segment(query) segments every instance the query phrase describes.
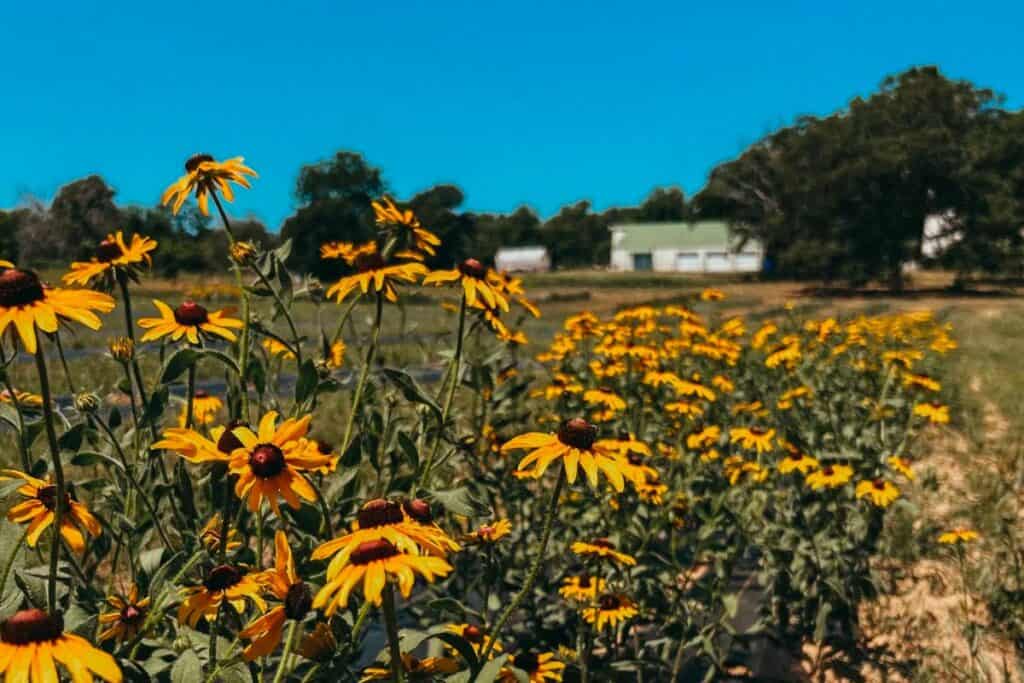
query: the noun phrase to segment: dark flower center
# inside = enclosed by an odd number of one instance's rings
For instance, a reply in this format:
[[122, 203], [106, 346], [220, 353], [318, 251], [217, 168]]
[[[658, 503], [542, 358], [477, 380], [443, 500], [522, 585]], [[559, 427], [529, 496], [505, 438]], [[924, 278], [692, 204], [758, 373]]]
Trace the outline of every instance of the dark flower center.
[[207, 309], [191, 300], [187, 300], [177, 307], [174, 311], [174, 316], [177, 323], [186, 326], [197, 326], [208, 322], [209, 318]]
[[236, 568], [230, 565], [219, 565], [210, 571], [203, 584], [208, 591], [223, 591], [239, 583], [242, 578], [241, 572]]
[[249, 464], [252, 471], [256, 476], [265, 479], [273, 477], [277, 475], [285, 469], [285, 457], [281, 449], [277, 446], [273, 444], [258, 444], [249, 456]]
[[766, 430], [756, 427], [752, 427], [748, 429], [752, 436], [758, 437], [764, 435], [768, 432]]
[[116, 241], [104, 239], [96, 248], [94, 254], [97, 260], [102, 262], [109, 263], [123, 255], [123, 251]]
[[536, 672], [539, 664], [539, 657], [534, 653], [528, 651], [515, 655], [514, 662], [515, 667], [520, 669], [530, 674]]
[[591, 584], [591, 578], [588, 576], [581, 576], [578, 580], [578, 586], [581, 588], [589, 588]]
[[209, 392], [205, 390], [201, 389], [196, 389], [194, 392], [194, 399], [202, 399], [209, 398], [210, 396]]
[[557, 434], [558, 440], [565, 445], [581, 450], [590, 450], [596, 440], [597, 434], [597, 428], [581, 418], [573, 418], [563, 422], [559, 428]]
[[44, 290], [41, 282], [34, 272], [11, 268], [0, 273], [0, 307], [15, 307], [29, 304], [44, 299]]
[[826, 476], [831, 476], [834, 474], [834, 470], [832, 466], [825, 466], [827, 467], [823, 468], [822, 473]]
[[642, 455], [634, 451], [630, 451], [627, 456], [628, 460], [631, 465], [638, 466], [642, 464], [643, 460]]
[[191, 173], [197, 170], [201, 163], [214, 161], [214, 157], [209, 154], [202, 153], [191, 156], [185, 163], [185, 168], [187, 172]]
[[614, 549], [614, 545], [609, 539], [605, 538], [599, 538], [592, 541], [591, 545], [602, 548], [609, 549]]
[[613, 610], [619, 608], [621, 603], [617, 595], [605, 594], [599, 597], [599, 605], [601, 610]]
[[403, 508], [408, 515], [415, 520], [424, 524], [428, 524], [434, 521], [430, 505], [426, 500], [420, 499], [414, 499], [403, 502]]
[[30, 609], [17, 612], [5, 621], [0, 628], [0, 637], [4, 642], [15, 645], [22, 645], [53, 640], [59, 638], [63, 633], [63, 619], [60, 614], [50, 615], [41, 609]]
[[885, 490], [885, 484], [884, 479], [878, 478], [873, 481], [873, 485], [874, 489], [879, 490]]
[[378, 270], [384, 267], [384, 263], [382, 255], [375, 251], [370, 253], [361, 253], [356, 256], [354, 262], [354, 266], [359, 272], [364, 273], [373, 270]]
[[327, 455], [331, 454], [333, 449], [332, 445], [326, 442], [321, 440], [317, 440], [316, 443], [319, 454]]
[[487, 271], [485, 266], [478, 260], [473, 258], [468, 258], [458, 265], [458, 270], [465, 276], [480, 280], [485, 279]]
[[[57, 496], [57, 487], [54, 485], [48, 485], [38, 489], [37, 498], [48, 510], [53, 511], [56, 509], [58, 499]], [[70, 502], [70, 495], [65, 491], [64, 498], [64, 505], [62, 510], [68, 509]]]
[[312, 608], [313, 595], [311, 590], [307, 584], [303, 582], [298, 582], [290, 586], [287, 592], [284, 603], [285, 613], [289, 619], [300, 620], [304, 618]]
[[351, 554], [350, 558], [352, 563], [358, 565], [364, 565], [377, 560], [386, 559], [398, 555], [398, 550], [393, 544], [386, 540], [381, 539], [362, 542]]
[[366, 502], [359, 512], [357, 518], [360, 529], [365, 529], [402, 523], [404, 519], [401, 507], [398, 503], [380, 498]]
[[482, 643], [483, 641], [484, 635], [481, 629], [474, 625], [467, 625], [463, 630], [463, 634], [464, 639], [472, 643]]
[[133, 605], [128, 605], [120, 611], [119, 619], [122, 623], [131, 625], [140, 620], [140, 618], [144, 616], [144, 611]]

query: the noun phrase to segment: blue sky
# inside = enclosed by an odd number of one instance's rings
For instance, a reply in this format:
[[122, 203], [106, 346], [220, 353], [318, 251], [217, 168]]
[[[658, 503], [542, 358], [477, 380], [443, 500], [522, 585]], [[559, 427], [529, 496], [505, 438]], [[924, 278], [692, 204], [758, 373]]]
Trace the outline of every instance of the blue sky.
[[118, 202], [153, 205], [191, 152], [208, 151], [219, 157], [242, 155], [261, 173], [253, 190], [238, 197], [233, 213], [253, 212], [274, 229], [294, 210], [293, 186], [299, 167], [343, 148], [359, 151], [380, 168], [400, 198], [439, 182], [459, 183], [472, 210], [508, 211], [525, 202], [548, 216], [566, 203], [589, 198], [598, 208], [636, 203], [655, 186], [676, 184], [691, 194], [702, 186], [710, 169], [768, 132], [805, 113], [829, 113], [855, 95], [870, 92], [884, 76], [915, 64], [936, 63], [952, 77], [967, 78], [1005, 93], [1012, 108], [1024, 103], [1024, 75], [1019, 52], [1022, 3], [904, 2], [655, 2], [493, 2], [139, 3], [21, 2], [6, 6], [0, 32], [0, 207], [12, 207], [29, 194], [48, 199], [62, 183], [99, 172], [118, 190]]

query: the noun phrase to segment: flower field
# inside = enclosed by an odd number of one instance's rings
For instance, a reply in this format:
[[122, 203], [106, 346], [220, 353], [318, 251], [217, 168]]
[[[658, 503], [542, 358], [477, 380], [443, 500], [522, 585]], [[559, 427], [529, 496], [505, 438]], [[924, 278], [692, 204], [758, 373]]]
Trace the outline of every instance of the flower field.
[[[71, 264], [59, 284], [48, 284], [27, 265], [0, 261], [0, 436], [5, 449], [0, 484], [7, 521], [0, 529], [0, 669], [9, 681], [351, 681], [427, 681], [954, 680], [1017, 680], [1015, 659], [1024, 647], [1024, 543], [1017, 541], [1018, 514], [1009, 470], [963, 488], [964, 496], [1005, 502], [969, 511], [945, 499], [942, 511], [924, 504], [954, 490], [917, 460], [959, 419], [963, 388], [945, 379], [957, 373], [958, 329], [927, 309], [820, 315], [792, 304], [746, 315], [729, 308], [727, 287], [679, 288], [671, 302], [617, 306], [598, 315], [582, 303], [540, 344], [529, 335], [546, 312], [519, 279], [472, 260], [428, 267], [440, 240], [410, 212], [386, 197], [375, 202], [376, 240], [321, 245], [321, 257], [343, 262], [347, 274], [328, 284], [288, 272], [288, 243], [272, 251], [234, 237], [222, 204], [256, 175], [240, 158], [222, 162], [198, 154], [162, 198], [176, 211], [194, 198], [203, 214], [216, 210], [230, 239], [223, 281], [141, 297], [159, 243], [112, 229], [92, 260]], [[879, 618], [889, 600], [905, 594], [926, 560], [946, 579], [957, 645], [940, 652], [897, 642], [909, 620]], [[388, 348], [408, 342], [406, 299], [429, 296], [430, 321], [445, 328], [412, 361]], [[99, 381], [65, 351], [69, 339], [83, 331], [101, 335], [114, 374]]]

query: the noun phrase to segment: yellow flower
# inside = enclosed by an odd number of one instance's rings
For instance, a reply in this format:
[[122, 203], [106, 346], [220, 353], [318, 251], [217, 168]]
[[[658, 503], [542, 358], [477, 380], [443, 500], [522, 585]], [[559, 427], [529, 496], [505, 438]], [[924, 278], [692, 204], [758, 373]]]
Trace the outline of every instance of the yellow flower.
[[336, 369], [343, 366], [346, 348], [346, 344], [342, 341], [336, 341], [330, 346], [326, 361], [329, 368]]
[[81, 636], [65, 632], [62, 615], [51, 615], [39, 609], [29, 609], [17, 612], [0, 624], [0, 673], [4, 673], [6, 682], [33, 683], [55, 683], [58, 679], [56, 662], [69, 672], [74, 683], [81, 683], [93, 680], [93, 674], [110, 683], [121, 683], [123, 679], [121, 670], [112, 656], [94, 647]]
[[0, 402], [7, 403], [17, 403], [23, 411], [27, 408], [32, 410], [41, 409], [44, 401], [40, 395], [34, 394], [16, 389], [13, 390], [13, 395], [8, 389], [0, 390]]
[[794, 406], [796, 399], [810, 397], [812, 393], [811, 388], [804, 386], [800, 386], [786, 391], [782, 393], [777, 401], [776, 406], [779, 410], [788, 410]]
[[11, 267], [0, 272], [0, 337], [11, 326], [13, 338], [15, 329], [26, 352], [34, 355], [37, 350], [37, 329], [49, 333], [56, 332], [60, 322], [73, 321], [97, 331], [102, 325], [100, 318], [93, 312], [108, 313], [115, 308], [115, 301], [109, 296], [99, 292], [54, 288], [44, 285], [34, 272]]
[[478, 529], [471, 533], [466, 540], [475, 542], [486, 543], [493, 543], [510, 534], [511, 532], [511, 522], [506, 519], [501, 519], [491, 524], [481, 525]]
[[778, 463], [778, 471], [783, 474], [788, 474], [795, 471], [802, 475], [806, 475], [809, 471], [819, 468], [819, 461], [810, 456], [799, 451], [790, 452], [790, 453]]
[[606, 625], [614, 629], [618, 624], [626, 621], [637, 615], [638, 611], [634, 603], [624, 595], [606, 593], [600, 596], [597, 607], [589, 607], [583, 610], [583, 617], [589, 623], [595, 625], [598, 631], [602, 631]]
[[720, 301], [725, 299], [726, 297], [725, 293], [719, 289], [713, 288], [706, 288], [701, 291], [699, 296], [702, 301]]
[[139, 318], [138, 323], [141, 328], [148, 330], [141, 339], [142, 342], [155, 340], [167, 336], [173, 341], [177, 341], [184, 337], [192, 344], [199, 344], [200, 334], [217, 336], [232, 342], [236, 341], [236, 336], [229, 328], [243, 328], [243, 321], [226, 317], [227, 311], [210, 311], [191, 300], [187, 300], [173, 310], [166, 303], [154, 299], [153, 303], [160, 313], [160, 318]]
[[772, 450], [776, 432], [774, 428], [764, 429], [754, 427], [730, 428], [730, 444], [740, 443], [741, 447], [751, 450], [756, 450], [758, 454]]
[[[439, 676], [457, 673], [460, 667], [456, 660], [448, 657], [429, 657], [422, 659], [410, 654], [403, 653], [401, 658], [404, 675], [404, 679], [410, 683], [426, 683], [437, 680]], [[358, 683], [369, 683], [373, 681], [384, 681], [391, 680], [393, 675], [390, 665], [375, 665], [365, 668]]]
[[941, 385], [938, 381], [927, 375], [904, 372], [902, 376], [902, 381], [904, 386], [924, 389], [933, 392], [937, 392], [941, 390]]
[[111, 595], [107, 597], [107, 602], [115, 611], [99, 615], [99, 623], [108, 627], [98, 636], [99, 642], [115, 638], [118, 642], [133, 639], [139, 632], [146, 618], [151, 601], [148, 597], [140, 600], [137, 586], [133, 584], [126, 596]]
[[788, 367], [792, 367], [801, 357], [801, 353], [799, 340], [795, 339], [778, 345], [769, 350], [765, 362], [766, 367], [773, 369], [782, 365]]
[[[213, 424], [219, 411], [223, 408], [223, 403], [221, 399], [208, 393], [206, 390], [198, 389], [194, 392], [193, 403], [193, 416], [195, 424], [203, 426]], [[184, 428], [187, 423], [187, 417], [188, 407], [187, 402], [183, 405], [181, 414], [179, 416], [179, 426]]]
[[275, 567], [261, 574], [261, 583], [282, 603], [256, 619], [239, 632], [239, 638], [252, 641], [243, 652], [244, 658], [248, 661], [267, 655], [274, 651], [281, 642], [285, 622], [289, 619], [300, 622], [310, 610], [312, 605], [312, 594], [310, 589], [298, 576], [292, 554], [285, 534], [279, 529], [275, 534]]
[[490, 309], [500, 309], [506, 312], [510, 309], [508, 302], [504, 295], [488, 280], [488, 269], [478, 260], [470, 258], [465, 260], [454, 269], [433, 271], [426, 275], [423, 281], [423, 285], [440, 285], [450, 282], [460, 282], [468, 305], [475, 307], [480, 300]]
[[[536, 653], [528, 651], [522, 651], [509, 658], [511, 666], [526, 673], [529, 683], [545, 683], [549, 681], [558, 682], [562, 681], [565, 664], [555, 659], [554, 653], [550, 652]], [[498, 683], [515, 683], [520, 680], [510, 668], [505, 667], [499, 672]]]
[[732, 393], [735, 389], [735, 384], [727, 377], [723, 375], [715, 375], [712, 379], [712, 385], [724, 393]]
[[887, 461], [890, 467], [898, 472], [911, 481], [915, 480], [915, 475], [909, 462], [902, 458], [897, 456], [890, 456]]
[[[215, 513], [202, 528], [200, 532], [200, 539], [205, 547], [212, 553], [219, 552], [221, 541], [221, 529], [222, 525], [220, 513]], [[227, 535], [227, 542], [225, 547], [225, 551], [230, 554], [243, 545], [238, 539], [238, 533], [236, 529], [230, 528]]]
[[638, 496], [641, 501], [654, 505], [659, 505], [663, 504], [663, 496], [668, 490], [667, 485], [654, 481], [648, 480], [644, 482], [639, 482], [635, 484], [636, 491]]
[[230, 452], [229, 471], [238, 477], [234, 491], [240, 499], [247, 499], [249, 509], [254, 512], [258, 510], [263, 499], [267, 499], [272, 509], [279, 515], [278, 496], [282, 497], [294, 510], [300, 507], [299, 497], [313, 503], [316, 499], [316, 492], [302, 473], [319, 470], [323, 468], [333, 469], [333, 462], [338, 457], [322, 454], [317, 443], [305, 438], [312, 415], [288, 419], [277, 426], [277, 413], [272, 411], [263, 416], [256, 432], [243, 425], [233, 429], [232, 434], [242, 444]]
[[599, 577], [593, 577], [586, 575], [579, 576], [570, 576], [565, 578], [559, 590], [560, 595], [567, 599], [585, 603], [590, 603], [594, 601], [598, 595], [605, 592], [606, 586], [606, 581]]
[[900, 493], [898, 488], [890, 482], [879, 478], [870, 481], [866, 480], [858, 483], [855, 489], [855, 494], [858, 499], [863, 498], [868, 498], [875, 506], [885, 508], [899, 497]]
[[402, 596], [408, 598], [412, 591], [417, 573], [430, 583], [445, 576], [452, 571], [452, 566], [440, 557], [404, 553], [388, 540], [378, 539], [361, 543], [348, 554], [345, 562], [336, 568], [333, 560], [327, 572], [327, 582], [315, 597], [313, 606], [331, 617], [339, 607], [347, 605], [352, 591], [359, 583], [363, 584], [364, 599], [376, 606], [381, 606], [385, 583], [392, 578], [396, 580]]
[[699, 431], [687, 436], [686, 443], [688, 448], [692, 450], [698, 450], [717, 443], [721, 435], [721, 429], [717, 426], [708, 426]]
[[956, 528], [942, 534], [938, 538], [938, 543], [950, 545], [971, 542], [979, 538], [978, 532], [970, 529], [962, 528]]
[[929, 402], [925, 403], [919, 403], [914, 406], [913, 411], [915, 415], [926, 418], [932, 423], [937, 424], [947, 424], [950, 420], [949, 407], [938, 402]]
[[606, 387], [602, 387], [597, 389], [591, 389], [584, 392], [583, 397], [584, 402], [591, 405], [604, 405], [608, 410], [615, 411], [623, 411], [626, 407], [626, 402], [612, 390]]
[[748, 480], [757, 483], [764, 481], [768, 475], [768, 470], [762, 467], [756, 462], [747, 461], [741, 456], [734, 455], [728, 457], [723, 463], [723, 472], [729, 481], [730, 485], [736, 485], [743, 476], [747, 475]]
[[[58, 503], [57, 496], [57, 489], [55, 485], [16, 470], [5, 469], [0, 471], [0, 480], [20, 479], [26, 482], [16, 490], [25, 500], [13, 506], [7, 513], [8, 520], [17, 524], [29, 523], [26, 539], [28, 546], [34, 548], [43, 532], [53, 524]], [[100, 524], [84, 505], [73, 499], [69, 493], [65, 491], [61, 511], [61, 535], [74, 552], [81, 553], [85, 548], [85, 541], [79, 526], [91, 536], [98, 537], [102, 531]]]
[[502, 446], [502, 452], [519, 449], [531, 450], [518, 464], [518, 470], [539, 479], [554, 460], [562, 460], [569, 484], [575, 483], [580, 467], [585, 472], [590, 488], [597, 489], [599, 472], [603, 473], [617, 491], [624, 490], [624, 479], [620, 456], [595, 443], [598, 429], [580, 417], [562, 422], [556, 434], [533, 432], [515, 437]]
[[666, 412], [675, 414], [681, 417], [695, 418], [704, 415], [704, 410], [700, 405], [684, 401], [677, 401], [664, 404], [664, 408]]
[[221, 604], [225, 602], [241, 615], [245, 610], [247, 601], [253, 603], [261, 613], [268, 607], [261, 596], [261, 585], [263, 577], [261, 573], [252, 574], [232, 565], [224, 564], [215, 567], [209, 572], [201, 585], [183, 589], [182, 593], [185, 598], [179, 608], [177, 617], [180, 623], [195, 628], [200, 618], [212, 623], [217, 617]]
[[[461, 637], [469, 643], [475, 652], [479, 655], [487, 641], [487, 634], [479, 627], [475, 625], [463, 623], [464, 624], [449, 624], [445, 626], [445, 630]], [[492, 652], [501, 652], [503, 648], [502, 644], [498, 641], [496, 641]]]
[[288, 345], [276, 339], [267, 337], [262, 344], [269, 355], [281, 358], [287, 360], [295, 360], [295, 354]]
[[111, 286], [114, 274], [120, 272], [134, 279], [142, 264], [151, 265], [150, 252], [157, 248], [157, 241], [137, 234], [132, 235], [130, 244], [125, 241], [122, 230], [114, 234], [109, 234], [98, 246], [93, 257], [88, 262], [73, 262], [70, 267], [70, 272], [61, 277], [64, 284], [77, 284], [86, 286], [101, 276], [106, 280], [105, 285]]
[[400, 210], [389, 197], [385, 196], [381, 200], [371, 202], [375, 215], [375, 222], [381, 226], [400, 226], [408, 231], [412, 239], [412, 247], [428, 255], [435, 255], [437, 246], [441, 245], [441, 240], [434, 234], [423, 228], [420, 222], [411, 209]]
[[636, 560], [633, 556], [617, 551], [611, 541], [605, 538], [599, 538], [590, 542], [578, 541], [574, 542], [571, 547], [572, 552], [584, 556], [595, 556], [601, 558], [607, 558], [624, 565], [631, 566], [636, 565]]
[[844, 485], [849, 482], [853, 474], [852, 468], [846, 465], [838, 464], [834, 465], [827, 465], [820, 469], [814, 471], [807, 475], [805, 481], [808, 486], [814, 490], [820, 490], [826, 488], [836, 488]]
[[172, 212], [176, 215], [189, 195], [194, 192], [201, 212], [204, 216], [209, 216], [208, 196], [219, 191], [226, 201], [232, 202], [234, 197], [231, 182], [246, 188], [252, 187], [245, 176], [258, 177], [254, 170], [244, 165], [244, 157], [235, 157], [219, 163], [209, 154], [195, 154], [185, 162], [186, 174], [166, 189], [161, 198], [161, 205], [165, 206], [173, 201]]
[[427, 274], [428, 270], [421, 262], [402, 262], [386, 263], [373, 241], [353, 250], [350, 263], [358, 272], [341, 278], [326, 291], [326, 296], [340, 302], [357, 289], [366, 294], [372, 286], [373, 291], [382, 293], [388, 301], [396, 302], [398, 298], [396, 286], [402, 283], [415, 283], [419, 277]]

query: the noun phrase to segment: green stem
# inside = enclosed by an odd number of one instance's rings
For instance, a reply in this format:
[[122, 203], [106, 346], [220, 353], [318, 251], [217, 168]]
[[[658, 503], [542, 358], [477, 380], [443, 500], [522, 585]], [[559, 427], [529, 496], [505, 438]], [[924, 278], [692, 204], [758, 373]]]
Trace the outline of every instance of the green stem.
[[376, 309], [374, 327], [370, 344], [366, 351], [364, 362], [353, 399], [342, 442], [340, 452], [343, 456], [350, 444], [354, 423], [362, 398], [368, 376], [375, 356], [381, 329], [383, 302], [382, 293], [376, 292]]
[[208, 664], [211, 674], [216, 671], [218, 666], [217, 661], [217, 634], [226, 601], [226, 596], [218, 607], [214, 620], [210, 625], [209, 633]]
[[175, 588], [184, 575], [205, 557], [205, 551], [201, 548], [188, 560], [165, 587], [159, 596], [155, 599], [137, 636], [129, 655], [129, 659], [136, 659], [139, 647], [143, 639], [162, 616], [163, 606], [168, 594]]
[[153, 520], [153, 524], [166, 548], [171, 551], [173, 547], [163, 527], [162, 523], [152, 502], [141, 485], [131, 472], [129, 463], [123, 449], [108, 424], [97, 415], [92, 416], [105, 433], [118, 454], [125, 471], [125, 476], [136, 491]]
[[353, 311], [355, 306], [361, 298], [361, 294], [360, 294], [353, 297], [343, 312], [331, 341], [332, 345], [338, 341], [341, 337], [344, 325], [349, 320], [350, 316]]
[[404, 668], [401, 655], [396, 616], [394, 594], [392, 584], [387, 581], [383, 593], [383, 610], [389, 645], [393, 683], [404, 683]]
[[322, 534], [326, 533], [326, 537], [330, 538], [334, 536], [333, 525], [330, 519], [330, 511], [320, 486], [309, 476], [302, 474], [303, 478], [308, 482], [315, 492], [317, 503], [320, 509], [322, 517], [322, 522], [320, 528]]
[[[8, 396], [14, 406], [18, 420], [18, 436], [17, 440], [21, 459], [22, 469], [25, 473], [30, 473], [31, 467], [30, 459], [25, 437], [25, 420], [20, 400], [17, 397], [13, 386], [8, 379], [6, 372], [2, 374], [4, 386]], [[0, 366], [6, 366], [7, 360], [3, 348], [2, 343], [0, 343]]]
[[54, 471], [57, 503], [54, 507], [54, 518], [52, 523], [54, 534], [51, 550], [48, 583], [48, 604], [52, 614], [60, 611], [57, 603], [56, 590], [56, 581], [61, 547], [60, 534], [66, 505], [65, 501], [66, 491], [63, 468], [60, 458], [60, 450], [54, 425], [51, 391], [42, 344], [42, 338], [37, 329], [36, 334], [37, 348], [35, 358], [43, 402], [44, 420]]
[[445, 427], [459, 382], [461, 358], [464, 344], [464, 335], [467, 306], [466, 297], [463, 293], [460, 306], [457, 336], [455, 352], [450, 365], [452, 372], [450, 383], [440, 419], [437, 436], [416, 485], [416, 489], [422, 489], [427, 483], [434, 460], [440, 447]]
[[273, 683], [281, 683], [284, 679], [285, 672], [288, 667], [287, 664], [290, 660], [295, 638], [298, 631], [299, 620], [292, 620], [288, 630], [286, 638], [284, 642], [285, 643], [276, 673], [273, 679]]
[[262, 284], [270, 291], [274, 299], [284, 316], [291, 332], [298, 371], [301, 372], [302, 363], [303, 363], [300, 339], [297, 329], [290, 311], [281, 298], [279, 293], [259, 269], [253, 268]]
[[558, 480], [551, 494], [546, 511], [541, 539], [532, 564], [524, 583], [520, 590], [503, 612], [494, 627], [490, 629], [489, 639], [480, 657], [480, 662], [487, 662], [490, 655], [493, 650], [502, 629], [511, 616], [530, 592], [539, 574], [554, 524], [561, 491], [565, 482], [565, 470], [562, 466], [559, 473]]
[[187, 380], [186, 428], [191, 429], [194, 424], [194, 403], [195, 389], [196, 367], [194, 362], [188, 369]]
[[358, 637], [373, 606], [371, 602], [365, 601], [361, 607], [351, 632], [350, 640], [354, 649], [358, 641]]
[[54, 339], [58, 353], [69, 389], [70, 394], [73, 396], [77, 393], [73, 380], [72, 375], [69, 369], [64, 352], [60, 336], [55, 334]]
[[256, 542], [257, 546], [256, 553], [256, 563], [257, 569], [262, 569], [263, 564], [264, 544], [263, 536], [264, 520], [264, 511], [262, 503], [257, 510], [256, 529]]
[[[242, 306], [243, 326], [240, 333], [239, 344], [239, 361], [240, 411], [242, 419], [248, 420], [248, 396], [247, 371], [249, 351], [250, 332], [249, 334], [251, 310], [249, 296], [244, 287], [241, 266], [234, 262], [233, 270]], [[209, 193], [212, 197], [222, 220], [228, 240], [230, 246], [234, 244], [235, 238], [228, 218], [216, 191], [211, 187]]]

